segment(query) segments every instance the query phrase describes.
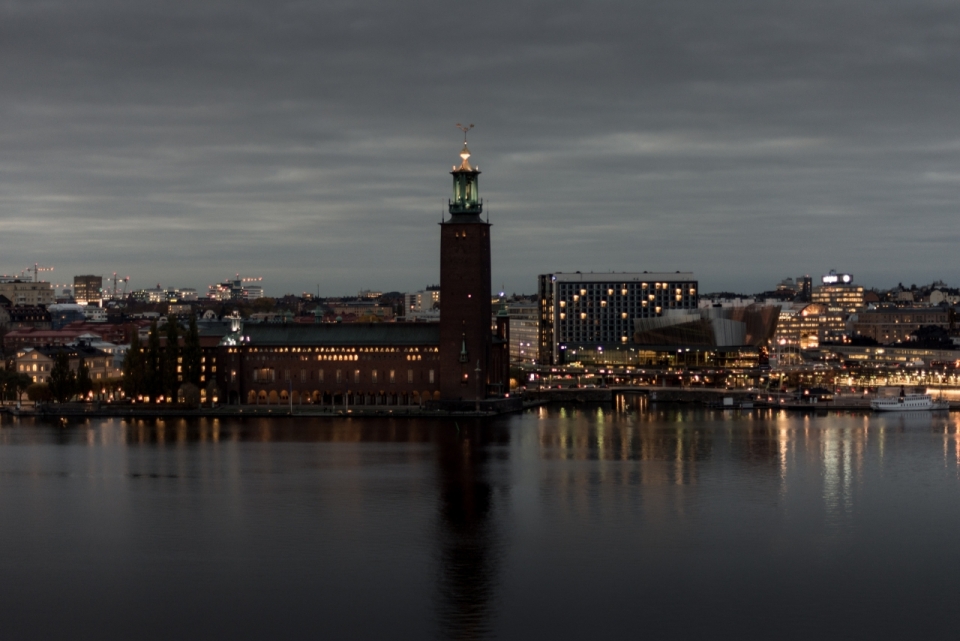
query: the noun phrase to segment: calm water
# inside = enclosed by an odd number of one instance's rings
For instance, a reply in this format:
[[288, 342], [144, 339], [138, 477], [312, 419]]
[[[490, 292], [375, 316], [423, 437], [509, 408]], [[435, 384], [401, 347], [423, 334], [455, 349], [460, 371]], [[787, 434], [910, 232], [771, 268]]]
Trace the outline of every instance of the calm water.
[[547, 409], [485, 422], [366, 419], [127, 422], [100, 420], [60, 427], [4, 420], [0, 425], [0, 626], [2, 639], [315, 639], [406, 638], [953, 639], [960, 619], [960, 414], [802, 416], [782, 413], [730, 415], [700, 409], [581, 407]]

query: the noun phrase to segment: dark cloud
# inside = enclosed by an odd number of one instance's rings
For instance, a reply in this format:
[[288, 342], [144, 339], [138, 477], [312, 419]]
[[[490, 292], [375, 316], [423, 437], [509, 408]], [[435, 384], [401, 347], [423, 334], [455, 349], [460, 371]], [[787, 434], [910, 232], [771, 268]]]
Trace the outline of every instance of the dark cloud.
[[264, 276], [268, 293], [321, 289], [330, 295], [364, 288], [413, 289], [437, 281], [438, 218], [459, 144], [454, 121], [477, 122], [472, 144], [494, 229], [494, 280], [515, 291], [533, 291], [536, 273], [552, 270], [694, 270], [706, 289], [761, 289], [786, 276], [844, 268], [871, 286], [942, 278], [960, 284], [954, 253], [960, 177], [960, 128], [955, 117], [960, 73], [960, 6], [953, 2], [712, 2], [491, 2], [469, 5], [434, 2], [155, 2], [91, 0], [78, 2], [7, 2], [0, 4], [0, 271], [18, 270], [36, 261], [57, 266], [55, 280], [86, 272], [129, 272], [136, 287], [157, 283], [203, 286], [237, 271]]

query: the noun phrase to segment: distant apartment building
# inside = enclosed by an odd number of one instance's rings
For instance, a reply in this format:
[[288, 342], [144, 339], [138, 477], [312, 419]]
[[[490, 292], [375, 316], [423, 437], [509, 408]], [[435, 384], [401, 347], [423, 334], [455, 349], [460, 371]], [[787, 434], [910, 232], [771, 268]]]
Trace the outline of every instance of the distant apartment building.
[[934, 326], [946, 329], [950, 328], [952, 310], [945, 307], [911, 308], [887, 307], [859, 312], [852, 326], [855, 333], [875, 340], [882, 344], [889, 345], [909, 341], [911, 333], [925, 326]]
[[520, 299], [506, 301], [506, 309], [509, 316], [510, 338], [509, 347], [510, 359], [512, 363], [529, 364], [537, 364], [539, 355], [539, 348], [540, 306], [537, 300]]
[[260, 282], [263, 278], [241, 278], [237, 277], [208, 287], [207, 298], [218, 301], [237, 300], [254, 300], [264, 297], [263, 286], [251, 284], [253, 282]]
[[821, 278], [822, 284], [813, 289], [811, 302], [826, 305], [829, 311], [851, 314], [864, 308], [864, 287], [853, 284], [853, 276], [849, 274], [837, 274], [834, 270]]
[[0, 295], [5, 297], [15, 306], [45, 306], [55, 303], [55, 294], [51, 283], [43, 281], [37, 282], [14, 279], [12, 280], [0, 281]]
[[36, 328], [37, 329], [50, 329], [52, 326], [51, 315], [44, 306], [35, 305], [35, 306], [22, 305], [20, 306], [12, 306], [7, 308], [9, 319], [7, 326], [12, 329]]
[[92, 333], [87, 328], [51, 330], [25, 328], [8, 332], [3, 338], [4, 349], [8, 352], [27, 347], [63, 346], [82, 340], [102, 340], [102, 336], [97, 333]]
[[179, 303], [197, 301], [199, 297], [197, 290], [194, 288], [185, 288], [169, 287], [165, 289], [165, 296], [164, 300], [171, 303]]
[[107, 309], [94, 305], [89, 305], [89, 304], [84, 307], [83, 312], [86, 320], [90, 322], [101, 323], [105, 323], [107, 320]]
[[243, 288], [243, 300], [256, 300], [264, 297], [263, 289], [262, 286], [256, 285], [248, 285]]
[[394, 309], [392, 305], [379, 303], [374, 300], [366, 300], [331, 302], [328, 305], [330, 311], [334, 317], [338, 317], [345, 320], [348, 317], [353, 318], [359, 321], [368, 320], [390, 321], [394, 319], [395, 315]]
[[438, 286], [432, 286], [420, 291], [404, 294], [404, 308], [405, 314], [412, 313], [416, 314], [430, 311], [440, 306], [440, 291]]
[[222, 284], [209, 285], [206, 297], [211, 300], [220, 301], [224, 301], [231, 300], [231, 288]]
[[818, 324], [818, 333], [817, 342], [821, 344], [826, 342], [837, 343], [847, 342], [852, 331], [851, 316], [865, 307], [865, 295], [863, 287], [853, 283], [853, 275], [831, 271], [821, 278], [821, 284], [813, 289], [811, 296], [811, 305], [818, 305], [818, 307], [805, 308], [808, 316], [816, 315]]
[[161, 303], [167, 301], [167, 290], [157, 285], [158, 287], [135, 290], [131, 295], [135, 301], [142, 303]]
[[87, 305], [90, 304], [100, 305], [103, 297], [102, 288], [102, 276], [92, 275], [80, 275], [74, 277], [73, 293], [75, 301], [79, 304]]
[[539, 363], [556, 365], [568, 362], [567, 352], [577, 352], [576, 360], [583, 362], [603, 363], [615, 352], [629, 347], [636, 319], [660, 317], [666, 309], [698, 309], [698, 282], [690, 272], [660, 273], [556, 273], [539, 275], [538, 291], [540, 324], [539, 339]]
[[167, 310], [168, 315], [177, 316], [188, 316], [193, 313], [193, 307], [188, 303], [170, 303]]
[[53, 369], [58, 353], [67, 352], [69, 367], [75, 372], [78, 368], [82, 358], [89, 369], [91, 380], [95, 383], [122, 374], [114, 368], [114, 359], [113, 355], [85, 344], [79, 345], [47, 347], [27, 347], [17, 350], [15, 358], [15, 368], [17, 372], [30, 376], [32, 381], [38, 383], [47, 382]]

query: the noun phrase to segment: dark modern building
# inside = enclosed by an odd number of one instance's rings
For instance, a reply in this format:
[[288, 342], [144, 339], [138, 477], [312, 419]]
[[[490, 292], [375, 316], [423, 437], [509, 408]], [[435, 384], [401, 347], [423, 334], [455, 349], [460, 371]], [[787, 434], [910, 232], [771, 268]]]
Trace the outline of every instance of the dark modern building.
[[587, 363], [626, 362], [615, 354], [628, 351], [636, 320], [661, 316], [668, 310], [695, 310], [698, 306], [698, 283], [691, 272], [661, 273], [576, 273], [543, 274], [539, 276], [538, 292], [540, 304], [540, 364], [559, 365], [576, 361]]
[[777, 328], [780, 306], [755, 304], [735, 307], [708, 307], [691, 310], [671, 310], [658, 317], [637, 319], [631, 348], [637, 356], [636, 364], [651, 365], [666, 362], [671, 365], [738, 368], [758, 366], [763, 352], [769, 347]]
[[74, 277], [74, 298], [78, 304], [100, 304], [102, 297], [102, 276], [92, 275], [80, 275]]

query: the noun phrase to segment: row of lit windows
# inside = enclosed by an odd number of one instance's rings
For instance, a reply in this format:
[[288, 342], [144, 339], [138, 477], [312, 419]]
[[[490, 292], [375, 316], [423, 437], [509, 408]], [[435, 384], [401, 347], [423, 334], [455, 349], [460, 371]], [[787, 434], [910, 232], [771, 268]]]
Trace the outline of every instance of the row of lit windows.
[[[645, 304], [648, 302], [669, 300], [672, 299], [678, 302], [685, 301], [689, 303], [694, 303], [696, 299], [679, 294], [671, 295], [664, 293], [660, 294], [650, 294], [638, 299], [632, 297], [627, 301], [621, 301], [617, 300], [609, 301], [605, 299], [593, 300], [581, 299], [578, 295], [573, 295], [569, 305], [578, 305], [581, 307], [593, 307], [594, 303], [598, 303], [600, 308], [607, 308], [608, 303], [617, 308], [634, 307], [638, 301]], [[568, 306], [568, 301], [564, 300], [559, 300], [559, 306], [562, 310]]]
[[[415, 353], [422, 352], [427, 353], [440, 351], [438, 347], [409, 347], [405, 348], [391, 347], [349, 347], [345, 348], [333, 347], [292, 347], [264, 348], [253, 347], [248, 349], [248, 353], [324, 353], [328, 354], [335, 353], [349, 354], [360, 353]], [[228, 350], [229, 353], [239, 353], [240, 349], [235, 347]]]
[[[584, 285], [574, 284], [560, 284], [559, 289], [560, 292], [580, 291], [580, 295], [587, 295], [588, 292], [600, 292], [605, 289], [608, 295], [613, 295], [618, 288], [621, 294], [626, 296], [630, 289], [637, 289], [637, 283], [631, 284], [620, 284], [617, 289], [605, 284], [588, 284]], [[691, 283], [662, 283], [658, 282], [653, 284], [653, 289], [657, 290], [674, 288], [688, 288], [691, 294], [695, 294], [695, 285]], [[638, 284], [640, 289], [651, 289], [650, 283], [643, 282]]]
[[[593, 317], [586, 312], [580, 312], [578, 316], [575, 311], [568, 320], [566, 312], [561, 312], [559, 315], [561, 321], [568, 321], [566, 322], [574, 321], [578, 319], [582, 321], [591, 321], [596, 322]], [[662, 306], [654, 306], [653, 309], [655, 314], [660, 314], [662, 311]], [[621, 314], [621, 319], [625, 320], [629, 318], [629, 314], [625, 312]], [[646, 302], [644, 302], [644, 308], [647, 307]]]
[[[272, 368], [260, 368], [252, 370], [252, 381], [257, 382], [276, 382], [276, 371]], [[391, 369], [385, 372], [386, 382], [394, 385], [397, 381], [396, 369]], [[369, 371], [370, 384], [379, 384], [380, 373], [377, 369]], [[310, 378], [310, 371], [301, 368], [299, 382], [307, 382]], [[352, 373], [352, 382], [356, 384], [361, 383], [361, 370], [355, 369]], [[343, 370], [337, 369], [335, 373], [335, 379], [337, 383], [343, 383], [345, 378]], [[427, 383], [435, 383], [435, 370], [431, 369], [427, 371]], [[414, 369], [407, 369], [406, 383], [414, 383]], [[283, 381], [291, 381], [292, 372], [288, 369], [284, 369], [283, 374]], [[324, 382], [324, 369], [316, 370], [317, 382]]]

